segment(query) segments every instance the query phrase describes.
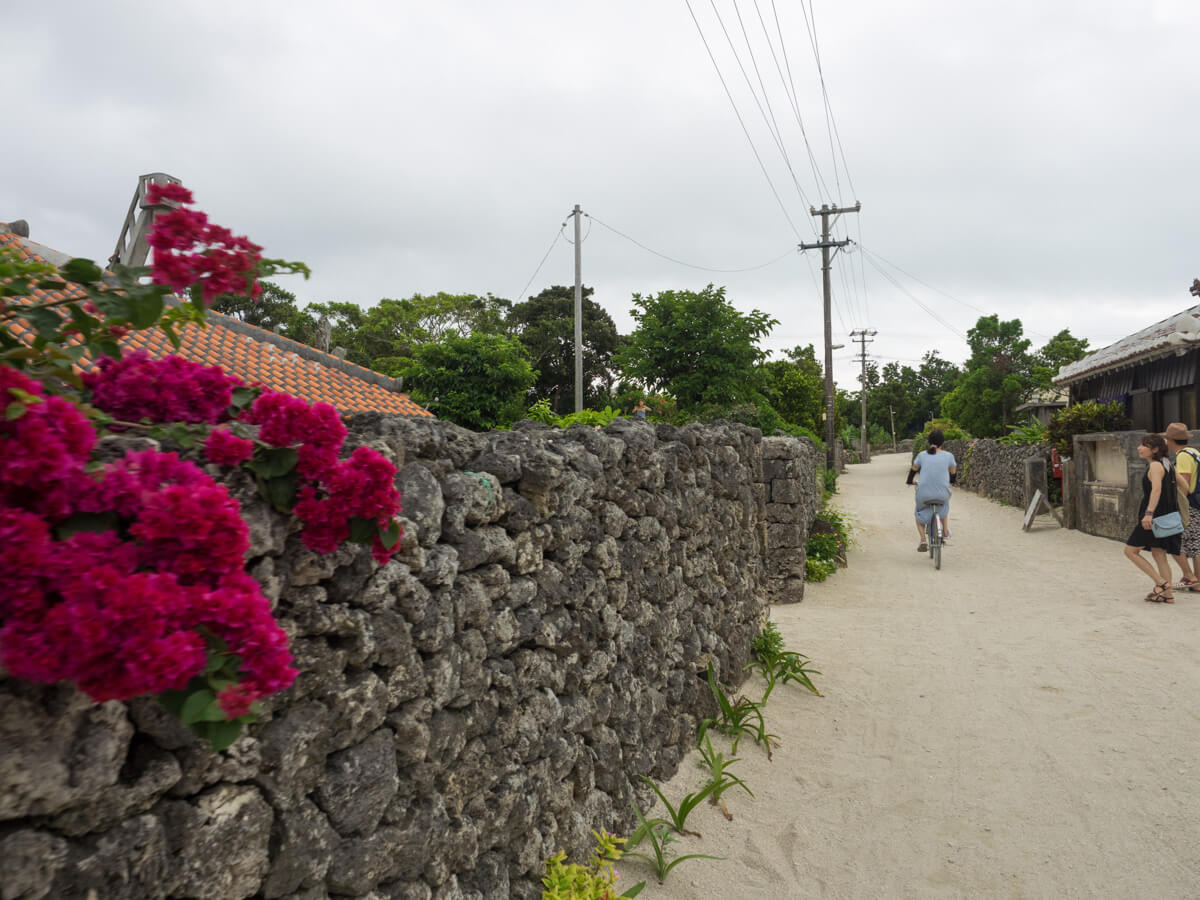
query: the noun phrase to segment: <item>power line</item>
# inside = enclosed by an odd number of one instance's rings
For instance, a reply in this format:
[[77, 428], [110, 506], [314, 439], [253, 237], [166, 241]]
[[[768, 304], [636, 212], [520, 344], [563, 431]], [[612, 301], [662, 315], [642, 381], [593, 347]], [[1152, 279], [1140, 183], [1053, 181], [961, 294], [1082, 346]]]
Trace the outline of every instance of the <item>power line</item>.
[[[860, 245], [859, 249], [863, 251], [864, 255], [872, 257], [890, 266], [914, 281], [931, 290], [959, 304], [985, 316], [994, 314], [980, 308], [927, 283], [903, 269], [898, 265], [884, 258], [878, 254]], [[1052, 340], [1050, 336], [1031, 330], [1029, 334], [1047, 341]]]
[[[751, 94], [784, 162], [802, 202], [808, 207], [813, 205], [801, 187], [783, 142], [781, 133], [764, 83], [736, 0], [732, 3], [747, 46], [747, 52], [763, 93], [763, 103], [759, 102], [758, 97], [720, 15], [714, 0], [710, 0], [714, 13], [746, 82]], [[766, 103], [766, 112], [762, 107]]]
[[815, 21], [815, 11], [812, 0], [809, 0], [808, 10], [805, 12], [804, 2], [801, 0], [801, 8], [804, 13], [816, 64], [826, 113], [827, 127], [829, 135], [831, 157], [833, 158], [835, 181], [838, 187], [840, 203], [840, 180], [837, 176], [837, 155], [834, 151], [835, 138], [841, 154], [843, 166], [850, 189], [856, 196], [857, 192], [850, 175], [829, 98], [821, 61]]
[[565, 220], [561, 225], [545, 254], [535, 270], [522, 290], [516, 294], [517, 302], [521, 301], [529, 287], [537, 276], [553, 249], [556, 245], [560, 238], [565, 239], [564, 230], [567, 224]]
[[728, 86], [722, 74], [689, 0], [684, 0], [687, 7], [724, 90], [757, 161], [779, 206], [782, 213], [798, 239], [800, 235], [774, 185], [733, 98]]
[[967, 341], [967, 336], [955, 328], [903, 287], [896, 279], [869, 259], [868, 260], [879, 273], [894, 286], [937, 322], [963, 340]]
[[[815, 156], [810, 145], [799, 107], [794, 83], [791, 79], [790, 64], [788, 64], [788, 72], [785, 76], [768, 29], [757, 0], [754, 0], [755, 9], [772, 55], [773, 60], [801, 133], [819, 195], [823, 187], [827, 198], [830, 193], [818, 168]], [[772, 0], [772, 8], [781, 51], [787, 64], [786, 45], [774, 1]]]
[[762, 264], [743, 268], [717, 268], [698, 265], [686, 262], [664, 254], [647, 246], [589, 214], [583, 213], [586, 217], [612, 232], [654, 255], [680, 265], [691, 268], [718, 273], [736, 273], [753, 271], [767, 267], [776, 263], [796, 252], [794, 248], [790, 248], [784, 253]]

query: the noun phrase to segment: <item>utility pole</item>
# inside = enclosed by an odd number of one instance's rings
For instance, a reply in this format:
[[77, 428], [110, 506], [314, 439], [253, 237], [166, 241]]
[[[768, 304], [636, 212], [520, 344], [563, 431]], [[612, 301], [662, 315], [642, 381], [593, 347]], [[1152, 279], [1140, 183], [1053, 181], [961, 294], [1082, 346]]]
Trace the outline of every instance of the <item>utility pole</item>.
[[891, 427], [891, 431], [893, 440], [893, 452], [897, 451], [898, 447], [896, 437], [894, 422], [894, 408], [889, 404], [889, 411]]
[[577, 203], [573, 209], [575, 245], [575, 281], [574, 304], [574, 342], [575, 346], [574, 365], [575, 394], [574, 399], [574, 412], [581, 412], [583, 408], [582, 304], [581, 239], [581, 208]]
[[821, 242], [809, 244], [800, 243], [799, 250], [822, 249], [822, 259], [825, 366], [824, 380], [825, 410], [826, 469], [835, 467], [835, 398], [832, 372], [833, 356], [831, 312], [831, 281], [830, 277], [831, 259], [830, 249], [843, 247], [850, 243], [848, 239], [840, 241], [830, 241], [830, 217], [843, 213], [860, 211], [862, 203], [856, 203], [854, 207], [840, 208], [823, 204], [820, 210], [810, 207], [810, 215], [822, 217]]
[[867, 394], [866, 361], [866, 344], [872, 342], [867, 339], [876, 335], [877, 331], [865, 329], [851, 332], [850, 337], [860, 343], [860, 355], [862, 368], [860, 397], [861, 401], [861, 417], [860, 448], [863, 462], [868, 462], [870, 458], [870, 450], [867, 429], [867, 407], [866, 402]]

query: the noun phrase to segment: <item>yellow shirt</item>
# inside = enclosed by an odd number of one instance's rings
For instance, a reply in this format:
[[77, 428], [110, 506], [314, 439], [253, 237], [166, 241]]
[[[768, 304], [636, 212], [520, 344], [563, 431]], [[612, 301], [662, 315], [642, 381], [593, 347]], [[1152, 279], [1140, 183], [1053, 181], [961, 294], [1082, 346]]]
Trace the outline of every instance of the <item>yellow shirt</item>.
[[1187, 493], [1191, 493], [1196, 488], [1196, 475], [1198, 468], [1197, 461], [1193, 455], [1196, 451], [1189, 448], [1185, 448], [1180, 450], [1176, 457], [1176, 465], [1178, 472], [1187, 478], [1188, 488]]

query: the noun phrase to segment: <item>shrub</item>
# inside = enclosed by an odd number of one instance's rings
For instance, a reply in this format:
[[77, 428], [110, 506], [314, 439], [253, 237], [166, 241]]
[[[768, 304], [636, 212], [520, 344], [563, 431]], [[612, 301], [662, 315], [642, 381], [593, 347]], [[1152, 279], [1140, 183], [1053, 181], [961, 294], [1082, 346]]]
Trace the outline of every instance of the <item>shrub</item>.
[[1047, 428], [1037, 420], [1032, 418], [1029, 422], [1023, 425], [1009, 425], [1009, 434], [997, 439], [1001, 443], [1011, 445], [1038, 445], [1047, 443]]
[[1053, 417], [1047, 430], [1047, 440], [1061, 455], [1068, 456], [1073, 452], [1073, 437], [1078, 434], [1100, 433], [1127, 430], [1133, 426], [1125, 412], [1123, 403], [1116, 401], [1106, 404], [1101, 404], [1094, 401], [1086, 401], [1062, 409]]

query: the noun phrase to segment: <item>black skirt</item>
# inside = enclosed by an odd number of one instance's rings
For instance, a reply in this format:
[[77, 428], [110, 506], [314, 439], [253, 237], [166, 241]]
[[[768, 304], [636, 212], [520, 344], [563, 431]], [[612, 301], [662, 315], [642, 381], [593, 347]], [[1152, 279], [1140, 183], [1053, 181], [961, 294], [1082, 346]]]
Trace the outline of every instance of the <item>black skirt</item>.
[[1141, 527], [1139, 519], [1139, 524], [1132, 532], [1127, 540], [1126, 544], [1144, 549], [1161, 548], [1171, 555], [1178, 555], [1181, 551], [1182, 533], [1162, 538], [1155, 537], [1152, 531]]

